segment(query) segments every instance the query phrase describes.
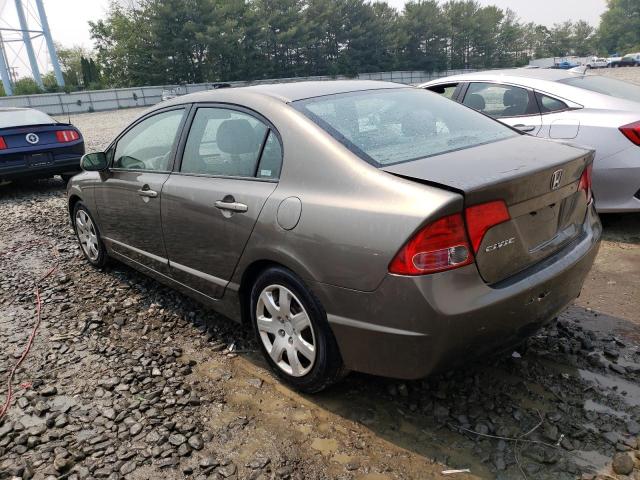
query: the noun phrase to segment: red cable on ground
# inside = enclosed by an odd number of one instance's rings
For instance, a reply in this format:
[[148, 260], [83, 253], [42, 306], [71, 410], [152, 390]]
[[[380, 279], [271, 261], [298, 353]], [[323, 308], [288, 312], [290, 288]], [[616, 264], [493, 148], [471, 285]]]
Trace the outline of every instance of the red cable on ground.
[[39, 283], [46, 279], [58, 269], [57, 265], [53, 267], [43, 276], [36, 282], [36, 310], [37, 314], [36, 323], [33, 329], [23, 352], [17, 363], [13, 367], [9, 374], [7, 383], [8, 387], [6, 400], [5, 403], [0, 411], [0, 420], [2, 419], [10, 407], [13, 393], [12, 381], [16, 371], [27, 356], [33, 344], [36, 334], [41, 322], [41, 313], [42, 305], [40, 293]]

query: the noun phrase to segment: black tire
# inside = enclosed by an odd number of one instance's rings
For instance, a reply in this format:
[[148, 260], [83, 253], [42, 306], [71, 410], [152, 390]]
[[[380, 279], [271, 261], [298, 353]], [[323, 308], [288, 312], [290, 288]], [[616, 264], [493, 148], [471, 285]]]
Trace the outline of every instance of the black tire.
[[[249, 301], [250, 318], [257, 342], [266, 360], [274, 372], [283, 380], [294, 388], [304, 393], [317, 393], [343, 378], [346, 373], [335, 338], [327, 320], [326, 312], [317, 298], [304, 284], [301, 279], [287, 269], [280, 267], [272, 267], [261, 273], [252, 286]], [[306, 312], [313, 330], [315, 353], [315, 361], [306, 368], [312, 367], [307, 373], [301, 376], [295, 376], [286, 372], [271, 358], [261, 337], [257, 320], [257, 312], [259, 297], [264, 290], [271, 287], [284, 287], [296, 296], [295, 302], [300, 304]]]
[[[96, 268], [101, 269], [108, 263], [108, 257], [106, 249], [102, 240], [100, 234], [97, 224], [87, 207], [79, 200], [75, 205], [73, 211], [73, 226], [82, 252], [88, 262]], [[83, 212], [90, 220], [96, 236], [97, 244], [96, 246], [97, 254], [94, 259], [88, 254], [83, 245], [79, 231], [81, 228], [78, 224], [78, 216], [80, 212]]]

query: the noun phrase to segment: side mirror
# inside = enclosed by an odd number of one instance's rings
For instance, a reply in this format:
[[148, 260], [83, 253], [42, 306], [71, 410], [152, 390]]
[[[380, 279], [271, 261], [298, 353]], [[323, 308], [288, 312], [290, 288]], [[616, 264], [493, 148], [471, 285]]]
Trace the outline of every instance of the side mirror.
[[104, 152], [97, 152], [95, 153], [90, 153], [86, 154], [81, 158], [80, 165], [83, 170], [88, 171], [105, 171], [108, 167], [106, 155]]

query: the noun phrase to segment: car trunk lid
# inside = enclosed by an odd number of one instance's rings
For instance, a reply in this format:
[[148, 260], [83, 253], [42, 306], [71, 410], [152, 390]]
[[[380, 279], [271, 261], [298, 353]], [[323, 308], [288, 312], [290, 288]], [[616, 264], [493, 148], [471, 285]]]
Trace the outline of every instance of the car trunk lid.
[[581, 176], [593, 158], [593, 152], [525, 136], [521, 136], [472, 148], [389, 166], [381, 167], [389, 173], [456, 191], [465, 195], [465, 208], [503, 200], [508, 210], [510, 219], [489, 228], [484, 235], [475, 254], [478, 270], [485, 281], [494, 284], [542, 260], [562, 248], [579, 234], [587, 209], [587, 197], [579, 187]]

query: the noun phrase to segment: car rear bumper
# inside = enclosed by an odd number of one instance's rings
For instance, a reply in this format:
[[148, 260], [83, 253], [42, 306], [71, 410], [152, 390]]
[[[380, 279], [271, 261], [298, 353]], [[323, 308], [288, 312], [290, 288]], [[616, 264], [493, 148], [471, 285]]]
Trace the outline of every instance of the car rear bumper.
[[48, 152], [43, 152], [48, 155], [40, 161], [23, 157], [7, 160], [0, 158], [0, 179], [13, 179], [35, 177], [45, 177], [58, 174], [75, 173], [80, 172], [80, 160], [83, 153], [75, 152], [70, 153]]
[[614, 155], [595, 162], [593, 173], [593, 190], [597, 205], [598, 212], [603, 213], [628, 212], [635, 212], [640, 211], [640, 147], [633, 146]]
[[565, 248], [533, 267], [491, 287], [482, 281], [475, 265], [439, 274], [419, 277], [388, 276], [375, 292], [360, 292], [316, 283], [314, 289], [328, 312], [328, 319], [335, 335], [346, 367], [360, 372], [406, 379], [422, 378], [437, 370], [470, 360], [479, 355], [498, 352], [518, 343], [563, 311], [579, 294], [597, 253], [602, 228], [595, 210], [591, 206], [581, 235]]

